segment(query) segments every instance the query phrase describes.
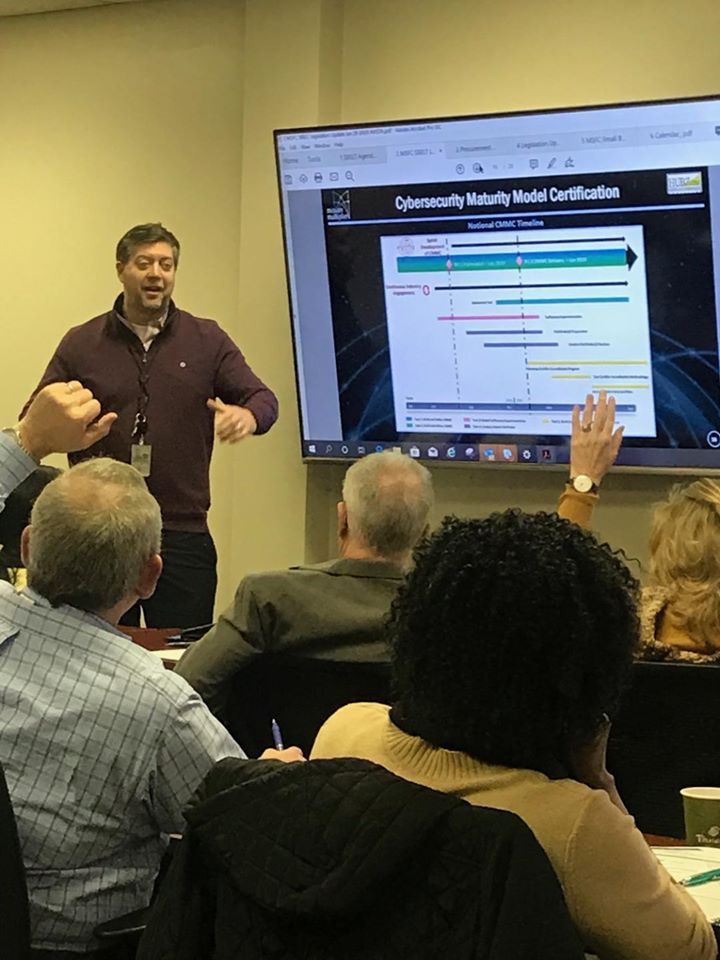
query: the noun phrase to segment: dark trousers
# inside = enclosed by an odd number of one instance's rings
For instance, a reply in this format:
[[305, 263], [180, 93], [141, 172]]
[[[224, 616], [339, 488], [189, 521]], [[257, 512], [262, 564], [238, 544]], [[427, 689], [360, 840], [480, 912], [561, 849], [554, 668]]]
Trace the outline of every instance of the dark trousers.
[[217, 579], [216, 567], [217, 555], [211, 535], [207, 532], [193, 532], [170, 530], [163, 530], [162, 550], [163, 570], [154, 594], [148, 600], [140, 601], [125, 614], [121, 621], [123, 625], [138, 626], [140, 622], [140, 610], [141, 606], [147, 627], [174, 627], [183, 628], [212, 622]]

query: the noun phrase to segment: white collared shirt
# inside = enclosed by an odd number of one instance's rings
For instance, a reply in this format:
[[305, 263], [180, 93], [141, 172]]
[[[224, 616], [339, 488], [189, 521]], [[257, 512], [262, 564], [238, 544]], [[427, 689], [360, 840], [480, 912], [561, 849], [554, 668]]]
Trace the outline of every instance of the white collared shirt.
[[134, 324], [129, 322], [124, 316], [120, 315], [124, 324], [136, 334], [141, 341], [145, 350], [149, 350], [151, 343], [164, 327], [168, 314], [167, 308], [161, 317], [150, 321], [146, 324]]

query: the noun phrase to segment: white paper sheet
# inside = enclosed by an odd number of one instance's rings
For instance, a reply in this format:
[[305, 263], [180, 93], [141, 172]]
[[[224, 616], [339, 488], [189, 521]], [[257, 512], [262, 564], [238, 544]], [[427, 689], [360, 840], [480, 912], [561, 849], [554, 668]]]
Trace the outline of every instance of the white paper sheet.
[[[674, 879], [681, 880], [705, 871], [720, 868], [720, 848], [706, 847], [652, 847], [653, 851]], [[715, 880], [693, 887], [685, 888], [701, 907], [710, 921], [720, 918], [720, 880]]]

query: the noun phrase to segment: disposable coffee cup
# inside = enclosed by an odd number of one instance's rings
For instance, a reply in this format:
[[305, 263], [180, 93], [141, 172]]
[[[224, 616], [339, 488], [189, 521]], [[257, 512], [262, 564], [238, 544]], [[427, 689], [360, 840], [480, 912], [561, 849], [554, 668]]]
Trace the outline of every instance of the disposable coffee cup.
[[720, 787], [688, 787], [680, 791], [683, 800], [686, 836], [687, 842], [692, 845], [720, 846]]

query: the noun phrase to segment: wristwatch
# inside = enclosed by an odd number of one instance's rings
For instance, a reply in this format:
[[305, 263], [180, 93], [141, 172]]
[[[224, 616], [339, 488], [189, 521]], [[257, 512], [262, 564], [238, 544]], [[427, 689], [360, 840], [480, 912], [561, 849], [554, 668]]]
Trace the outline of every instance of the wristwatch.
[[578, 474], [578, 475], [569, 479], [568, 483], [576, 492], [584, 494], [590, 493], [594, 494], [598, 492], [599, 486], [589, 476], [582, 474]]

